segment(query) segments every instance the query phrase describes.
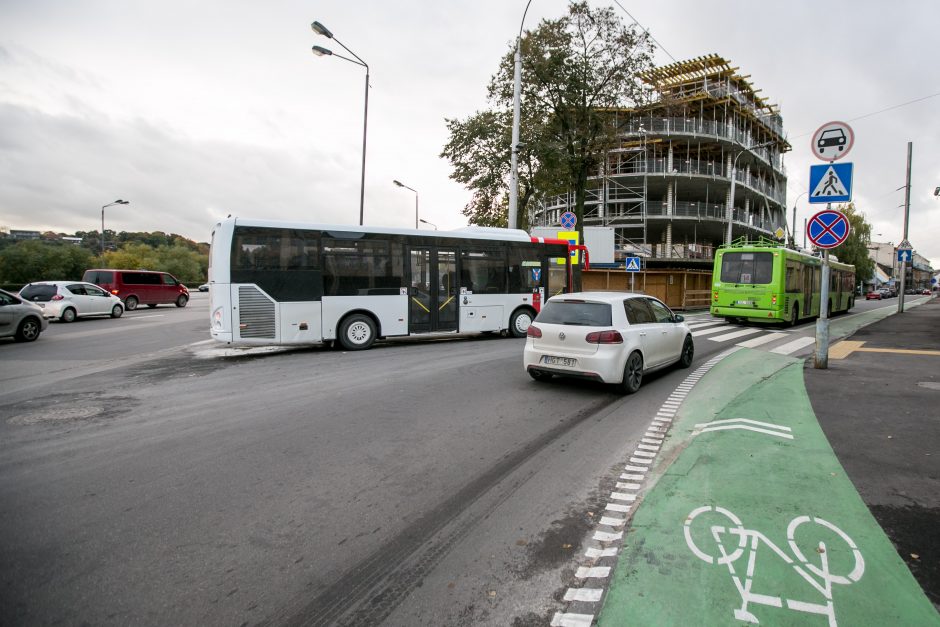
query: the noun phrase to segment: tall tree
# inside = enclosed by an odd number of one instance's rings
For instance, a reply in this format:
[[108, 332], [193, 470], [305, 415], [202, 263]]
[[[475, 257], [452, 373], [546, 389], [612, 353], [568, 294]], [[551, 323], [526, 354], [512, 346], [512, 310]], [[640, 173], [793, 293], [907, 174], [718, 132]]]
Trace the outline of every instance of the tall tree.
[[[627, 27], [611, 8], [592, 10], [586, 2], [571, 2], [567, 15], [555, 20], [545, 20], [522, 38], [522, 109], [519, 154], [519, 210], [517, 224], [527, 225], [529, 204], [537, 194], [549, 194], [567, 190], [574, 191], [579, 225], [583, 224], [585, 193], [589, 176], [596, 171], [606, 149], [617, 140], [610, 109], [635, 106], [648, 101], [649, 93], [637, 75], [651, 67], [652, 49], [647, 35], [633, 26]], [[492, 108], [463, 120], [446, 120], [452, 136], [441, 154], [455, 166], [451, 177], [469, 186], [475, 195], [464, 211], [472, 223], [506, 224], [513, 96], [514, 46], [503, 58], [487, 90]]]
[[850, 225], [850, 234], [843, 244], [830, 250], [841, 262], [855, 265], [857, 279], [867, 282], [872, 279], [874, 272], [874, 261], [869, 255], [868, 246], [871, 240], [871, 226], [867, 221], [864, 215], [855, 207], [854, 203], [837, 206], [837, 210], [846, 215]]

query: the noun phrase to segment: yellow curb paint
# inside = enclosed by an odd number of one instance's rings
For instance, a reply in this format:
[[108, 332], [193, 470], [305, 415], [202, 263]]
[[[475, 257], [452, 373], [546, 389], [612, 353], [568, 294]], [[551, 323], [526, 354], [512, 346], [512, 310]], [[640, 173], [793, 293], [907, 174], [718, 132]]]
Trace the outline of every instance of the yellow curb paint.
[[853, 352], [889, 353], [894, 354], [940, 356], [940, 351], [932, 350], [901, 349], [879, 348], [867, 348], [863, 347], [865, 342], [853, 341], [843, 341], [832, 346], [829, 352], [829, 358], [834, 359], [844, 359]]

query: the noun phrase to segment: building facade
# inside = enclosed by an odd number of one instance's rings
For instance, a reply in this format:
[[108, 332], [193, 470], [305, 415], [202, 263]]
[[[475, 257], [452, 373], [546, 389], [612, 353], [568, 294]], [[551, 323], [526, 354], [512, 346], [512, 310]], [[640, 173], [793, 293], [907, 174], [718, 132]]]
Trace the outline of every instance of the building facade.
[[[782, 119], [776, 106], [769, 103], [731, 63], [715, 54], [654, 69], [641, 77], [659, 94], [653, 105], [610, 111], [617, 130], [617, 142], [603, 157], [599, 168], [590, 179], [585, 199], [583, 226], [601, 226], [614, 228], [616, 258], [636, 254], [646, 258], [646, 266], [710, 267], [717, 247], [729, 239], [783, 236], [786, 231], [786, 174], [782, 155], [791, 148], [784, 137]], [[557, 227], [562, 214], [576, 205], [572, 192], [545, 199], [529, 218], [532, 226]]]

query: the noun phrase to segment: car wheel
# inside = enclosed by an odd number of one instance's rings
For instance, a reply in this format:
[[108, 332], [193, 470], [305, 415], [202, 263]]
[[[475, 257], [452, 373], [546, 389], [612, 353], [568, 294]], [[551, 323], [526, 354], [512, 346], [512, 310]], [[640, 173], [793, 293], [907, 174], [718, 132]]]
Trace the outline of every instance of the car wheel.
[[123, 315], [124, 309], [121, 305], [113, 305], [111, 312], [111, 318], [118, 318]]
[[181, 295], [176, 299], [175, 303], [177, 307], [182, 308], [186, 306], [188, 302], [188, 297], [185, 295]]
[[638, 351], [634, 351], [628, 358], [625, 367], [622, 381], [620, 385], [621, 392], [625, 394], [632, 394], [639, 390], [642, 383], [643, 373], [643, 360], [641, 355]]
[[30, 342], [34, 341], [39, 337], [41, 330], [41, 322], [35, 318], [30, 317], [23, 320], [16, 331], [15, 340], [19, 342]]
[[694, 355], [694, 343], [691, 336], [687, 336], [685, 338], [680, 356], [679, 363], [680, 367], [684, 368], [688, 368], [692, 363]]
[[361, 350], [369, 348], [374, 342], [376, 335], [376, 329], [375, 324], [372, 319], [367, 316], [360, 314], [356, 314], [345, 319], [340, 328], [340, 332], [339, 341], [346, 350]]
[[519, 338], [525, 337], [528, 329], [533, 320], [531, 312], [526, 309], [521, 309], [513, 313], [510, 321], [509, 330], [512, 337]]
[[76, 318], [76, 310], [70, 307], [64, 310], [61, 314], [60, 319], [62, 322], [69, 323], [73, 322]]
[[127, 311], [132, 311], [136, 309], [139, 301], [136, 297], [130, 296], [125, 301], [125, 307]]
[[152, 309], [157, 307], [157, 304], [153, 303], [150, 303], [146, 305], [150, 308]]
[[547, 381], [553, 377], [552, 373], [549, 373], [533, 369], [529, 369], [528, 373], [531, 378], [537, 381]]

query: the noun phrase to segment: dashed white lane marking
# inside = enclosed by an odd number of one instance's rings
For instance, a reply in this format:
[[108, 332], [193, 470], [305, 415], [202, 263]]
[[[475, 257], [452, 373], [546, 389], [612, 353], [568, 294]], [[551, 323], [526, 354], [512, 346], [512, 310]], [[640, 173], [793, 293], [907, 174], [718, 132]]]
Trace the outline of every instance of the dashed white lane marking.
[[753, 348], [787, 336], [788, 334], [781, 332], [769, 332], [765, 335], [761, 336], [745, 341], [736, 344], [736, 346], [747, 348]]
[[568, 589], [565, 594], [564, 600], [569, 601], [598, 602], [602, 597], [603, 593], [603, 589], [583, 588], [581, 589]]
[[609, 567], [579, 567], [575, 573], [575, 577], [583, 579], [584, 578], [606, 578], [609, 576], [611, 568]]
[[788, 355], [807, 346], [815, 343], [815, 337], [802, 337], [782, 345], [771, 350], [770, 352], [779, 354]]
[[711, 326], [720, 325], [727, 326], [728, 323], [724, 321], [709, 321], [707, 322], [695, 322], [688, 325], [690, 329], [694, 329], [703, 328]]
[[[622, 482], [616, 482], [617, 491], [610, 492], [609, 502], [604, 507], [605, 512], [621, 514], [624, 516], [604, 515], [599, 518], [598, 525], [615, 531], [594, 530], [592, 540], [604, 543], [622, 542], [624, 531], [620, 530], [625, 526], [632, 508], [636, 503], [644, 480], [664, 441], [668, 428], [689, 391], [709, 370], [726, 357], [739, 349], [735, 347], [712, 358], [686, 377], [660, 408], [629, 458], [629, 463], [623, 467]], [[566, 602], [583, 604], [573, 609], [584, 609], [594, 603], [599, 603], [603, 595], [603, 589], [585, 588], [569, 588], [563, 597]], [[571, 612], [556, 612], [549, 624], [559, 627], [591, 627], [596, 615]], [[609, 576], [611, 567], [592, 565], [578, 567], [576, 576], [580, 579], [599, 578], [605, 579]], [[616, 557], [619, 551], [618, 547], [589, 547], [585, 552], [585, 557], [591, 560]]]
[[718, 336], [706, 338], [711, 341], [722, 342], [758, 333], [762, 331], [762, 329], [748, 328], [750, 329], [743, 329]]
[[594, 614], [555, 613], [550, 624], [552, 627], [591, 627], [594, 618]]

